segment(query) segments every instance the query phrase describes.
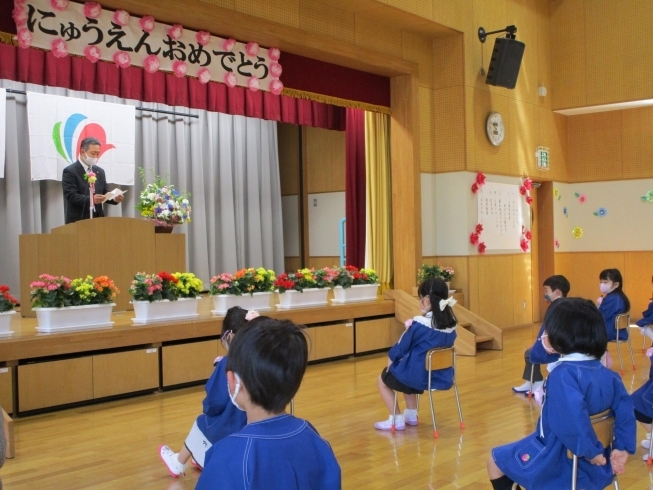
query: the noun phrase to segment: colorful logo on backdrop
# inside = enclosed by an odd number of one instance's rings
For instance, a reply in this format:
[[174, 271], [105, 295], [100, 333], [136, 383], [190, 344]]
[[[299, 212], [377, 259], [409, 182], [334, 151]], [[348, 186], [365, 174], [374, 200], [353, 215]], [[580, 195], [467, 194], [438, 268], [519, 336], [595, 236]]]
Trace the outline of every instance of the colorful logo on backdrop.
[[[106, 131], [100, 124], [94, 123], [89, 121], [87, 116], [79, 113], [74, 113], [65, 121], [60, 121], [55, 124], [52, 131], [52, 138], [58, 154], [67, 162], [72, 163], [78, 160], [80, 152], [80, 144], [82, 140], [88, 137], [92, 137], [101, 142], [100, 158], [106, 152], [117, 147], [115, 145], [107, 143]], [[77, 130], [81, 127], [81, 131]]]

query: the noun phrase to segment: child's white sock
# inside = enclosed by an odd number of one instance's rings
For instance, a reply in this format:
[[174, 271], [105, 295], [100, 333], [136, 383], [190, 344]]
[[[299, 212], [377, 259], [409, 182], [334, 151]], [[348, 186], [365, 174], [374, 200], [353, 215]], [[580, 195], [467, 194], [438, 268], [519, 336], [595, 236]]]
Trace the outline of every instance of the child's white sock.
[[651, 326], [647, 326], [643, 328], [643, 333], [652, 340], [653, 340], [653, 328], [649, 327]]
[[413, 419], [417, 417], [417, 410], [415, 409], [405, 409], [404, 411], [404, 415], [406, 418]]

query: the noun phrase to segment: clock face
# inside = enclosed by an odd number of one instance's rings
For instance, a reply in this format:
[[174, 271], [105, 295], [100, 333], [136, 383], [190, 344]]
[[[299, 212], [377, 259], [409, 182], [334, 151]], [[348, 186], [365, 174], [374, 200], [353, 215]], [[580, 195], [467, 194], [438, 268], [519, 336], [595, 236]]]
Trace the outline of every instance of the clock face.
[[502, 142], [504, 138], [505, 133], [505, 129], [502, 117], [498, 112], [491, 112], [487, 119], [486, 128], [487, 135], [491, 143], [495, 146], [499, 146]]

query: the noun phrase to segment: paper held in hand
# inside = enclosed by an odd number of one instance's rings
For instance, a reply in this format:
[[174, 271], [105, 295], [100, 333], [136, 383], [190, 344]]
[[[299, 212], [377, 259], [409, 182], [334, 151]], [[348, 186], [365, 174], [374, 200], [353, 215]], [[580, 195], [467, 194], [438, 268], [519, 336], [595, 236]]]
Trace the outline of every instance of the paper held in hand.
[[106, 200], [104, 201], [116, 199], [115, 198], [125, 194], [128, 190], [123, 191], [117, 188], [109, 192], [104, 195], [105, 199]]

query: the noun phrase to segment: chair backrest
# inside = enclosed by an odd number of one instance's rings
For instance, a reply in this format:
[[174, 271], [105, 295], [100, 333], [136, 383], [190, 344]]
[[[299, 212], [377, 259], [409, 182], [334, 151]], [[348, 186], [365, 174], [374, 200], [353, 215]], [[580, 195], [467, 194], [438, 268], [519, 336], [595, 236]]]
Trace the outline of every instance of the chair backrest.
[[[589, 417], [598, 440], [600, 441], [605, 448], [609, 447], [612, 443], [613, 439], [614, 413], [609, 409], [601, 413]], [[569, 449], [566, 454], [569, 459], [573, 459], [573, 454]]]
[[617, 330], [624, 329], [628, 329], [630, 324], [630, 318], [628, 313], [623, 313], [625, 314], [620, 314], [616, 315], [615, 320], [615, 329]]
[[428, 351], [425, 360], [425, 369], [429, 371], [429, 359], [431, 362], [431, 369], [436, 370], [443, 369], [455, 366], [455, 354], [454, 347], [447, 348], [434, 348]]

